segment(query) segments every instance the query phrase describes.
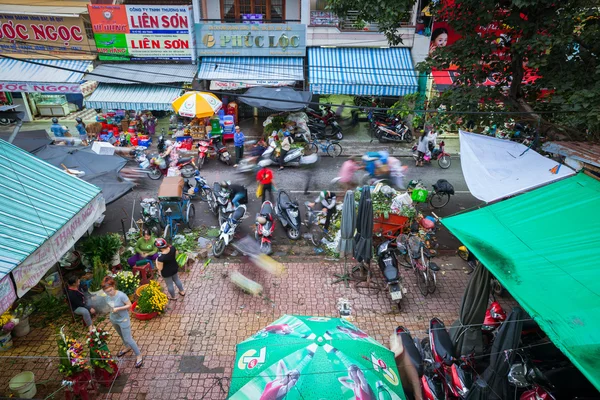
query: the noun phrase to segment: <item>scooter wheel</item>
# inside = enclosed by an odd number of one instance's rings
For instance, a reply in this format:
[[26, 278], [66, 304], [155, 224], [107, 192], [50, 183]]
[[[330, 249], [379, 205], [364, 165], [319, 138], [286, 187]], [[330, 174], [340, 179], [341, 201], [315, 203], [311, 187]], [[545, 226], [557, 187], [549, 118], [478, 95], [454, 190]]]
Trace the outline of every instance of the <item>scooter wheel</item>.
[[158, 169], [157, 168], [151, 170], [148, 175], [150, 179], [155, 180], [159, 180], [162, 176], [162, 172]]
[[298, 229], [291, 228], [287, 228], [289, 229], [286, 229], [286, 233], [289, 239], [294, 240], [298, 240], [300, 237], [300, 233]]
[[220, 239], [218, 239], [213, 248], [213, 254], [216, 258], [220, 258], [223, 254], [225, 249], [225, 244], [224, 240]]
[[382, 143], [387, 143], [387, 141], [383, 135], [379, 135], [378, 138], [379, 142]]
[[336, 139], [341, 140], [343, 139], [343, 133], [340, 131], [338, 131], [335, 135]]

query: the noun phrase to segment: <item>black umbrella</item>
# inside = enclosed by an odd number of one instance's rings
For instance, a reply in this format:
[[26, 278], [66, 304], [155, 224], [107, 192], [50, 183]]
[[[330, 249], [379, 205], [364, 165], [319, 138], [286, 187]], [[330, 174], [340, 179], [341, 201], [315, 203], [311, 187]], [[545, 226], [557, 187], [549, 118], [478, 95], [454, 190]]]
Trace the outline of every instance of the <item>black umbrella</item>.
[[354, 233], [356, 229], [356, 208], [354, 195], [354, 191], [348, 190], [345, 195], [342, 211], [342, 217], [340, 231], [340, 235], [341, 235], [338, 247], [341, 256], [344, 257], [344, 273], [340, 275], [336, 274], [334, 275], [337, 279], [333, 283], [344, 281], [348, 287], [349, 274], [346, 269], [347, 268], [346, 263], [348, 254], [352, 255], [354, 247]]
[[[507, 377], [514, 360], [515, 352], [510, 351], [519, 347], [524, 315], [523, 309], [515, 307], [508, 316], [506, 320], [502, 325], [495, 338], [491, 349], [490, 358], [490, 363], [479, 379], [485, 381], [489, 390], [486, 399], [495, 400], [499, 400], [511, 398], [512, 392]], [[475, 390], [466, 397], [472, 400], [481, 398], [477, 390]], [[486, 386], [481, 382], [474, 385], [475, 389]]]
[[369, 263], [373, 254], [372, 244], [373, 218], [373, 208], [369, 185], [363, 186], [358, 208], [357, 225], [357, 231], [355, 237], [355, 243], [354, 256], [356, 260], [362, 263]]
[[453, 341], [457, 353], [461, 355], [468, 355], [474, 353], [480, 354], [483, 350], [482, 332], [480, 326], [484, 320], [489, 297], [490, 287], [490, 272], [481, 264], [479, 263], [471, 277], [463, 295], [459, 315], [459, 319], [455, 321], [450, 329], [450, 335]]
[[252, 87], [245, 94], [238, 97], [239, 100], [253, 107], [266, 108], [278, 111], [296, 111], [305, 108], [312, 97], [312, 92], [306, 92], [296, 91], [291, 88], [287, 87], [267, 88], [269, 87]]
[[62, 169], [61, 165], [64, 164], [67, 168], [79, 170], [85, 172], [81, 179], [100, 188], [106, 203], [108, 204], [118, 199], [131, 190], [134, 186], [132, 182], [124, 181], [119, 177], [119, 172], [126, 164], [127, 160], [119, 156], [111, 155], [99, 155], [92, 151], [90, 147], [78, 148], [48, 145], [34, 153], [35, 156], [57, 167]]

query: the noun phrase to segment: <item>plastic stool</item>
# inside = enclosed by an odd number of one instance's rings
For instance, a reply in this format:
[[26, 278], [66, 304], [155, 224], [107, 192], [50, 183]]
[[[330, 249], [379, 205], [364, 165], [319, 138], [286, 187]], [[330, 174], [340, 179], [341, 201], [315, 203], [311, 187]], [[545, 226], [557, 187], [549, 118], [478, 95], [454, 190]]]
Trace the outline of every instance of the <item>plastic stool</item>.
[[140, 286], [143, 285], [148, 284], [152, 275], [152, 269], [150, 264], [149, 262], [144, 265], [140, 266], [137, 265], [133, 267], [132, 271], [134, 275], [139, 274], [140, 276]]

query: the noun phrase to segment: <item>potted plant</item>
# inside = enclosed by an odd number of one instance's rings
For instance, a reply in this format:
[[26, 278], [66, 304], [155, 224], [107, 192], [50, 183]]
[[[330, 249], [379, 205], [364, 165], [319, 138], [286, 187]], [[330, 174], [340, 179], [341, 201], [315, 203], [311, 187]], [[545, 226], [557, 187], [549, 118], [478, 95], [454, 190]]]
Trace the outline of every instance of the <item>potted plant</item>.
[[129, 271], [121, 271], [114, 276], [115, 280], [117, 284], [117, 290], [118, 290], [126, 294], [132, 302], [135, 293], [140, 283], [140, 279], [139, 275], [135, 275]]
[[101, 283], [104, 278], [108, 273], [106, 266], [106, 264], [102, 262], [99, 256], [95, 256], [93, 260], [93, 264], [92, 279], [89, 288], [90, 294], [98, 294], [101, 290]]
[[115, 379], [118, 372], [118, 367], [110, 352], [107, 343], [109, 336], [107, 332], [99, 328], [97, 328], [88, 333], [87, 343], [89, 347], [90, 351], [91, 366], [92, 366], [95, 379], [104, 386], [109, 387]]
[[135, 318], [142, 320], [148, 320], [153, 318], [165, 311], [168, 301], [167, 296], [163, 293], [159, 284], [155, 281], [150, 281], [150, 283], [141, 291], [139, 299], [132, 304], [132, 312]]
[[34, 311], [34, 306], [30, 303], [25, 301], [21, 301], [14, 310], [13, 313], [16, 318], [18, 318], [19, 322], [15, 327], [13, 333], [14, 337], [21, 337], [25, 336], [30, 332], [29, 317]]
[[11, 333], [12, 331], [19, 322], [10, 312], [6, 311], [5, 313], [0, 316], [0, 352], [5, 351], [11, 349], [13, 345]]
[[95, 256], [99, 257], [101, 262], [111, 266], [120, 264], [120, 258], [118, 252], [122, 245], [121, 239], [118, 234], [106, 234], [108, 235], [95, 236], [91, 236], [82, 241], [80, 247], [80, 251], [85, 261], [83, 262], [89, 267], [93, 267], [93, 262]]

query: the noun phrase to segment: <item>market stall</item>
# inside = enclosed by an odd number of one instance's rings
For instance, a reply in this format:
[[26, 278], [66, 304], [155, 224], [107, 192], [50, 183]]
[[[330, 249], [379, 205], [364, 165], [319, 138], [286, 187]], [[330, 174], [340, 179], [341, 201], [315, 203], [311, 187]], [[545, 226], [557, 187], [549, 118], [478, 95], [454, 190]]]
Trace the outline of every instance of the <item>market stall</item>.
[[1, 245], [3, 253], [0, 264], [0, 312], [5, 311], [17, 297], [21, 297], [34, 287], [75, 243], [83, 235], [88, 232], [105, 211], [105, 202], [99, 188], [56, 168], [21, 149], [0, 139], [0, 163], [5, 177], [0, 184], [0, 219], [1, 223], [0, 232], [6, 237], [12, 237], [12, 242]]

